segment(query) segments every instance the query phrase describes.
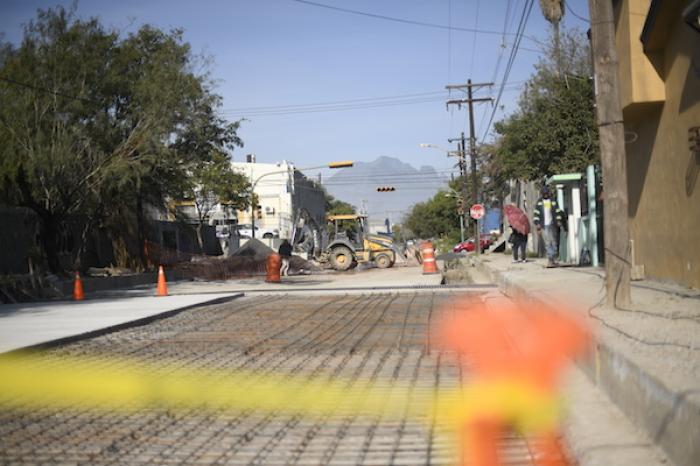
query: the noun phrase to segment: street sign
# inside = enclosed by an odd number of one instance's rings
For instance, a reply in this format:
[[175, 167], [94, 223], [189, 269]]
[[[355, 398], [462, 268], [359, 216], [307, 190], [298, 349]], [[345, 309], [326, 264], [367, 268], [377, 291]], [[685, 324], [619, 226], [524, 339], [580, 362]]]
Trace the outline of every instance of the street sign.
[[479, 219], [483, 217], [485, 213], [485, 210], [483, 205], [479, 204], [475, 204], [471, 206], [470, 211], [470, 216], [474, 219]]

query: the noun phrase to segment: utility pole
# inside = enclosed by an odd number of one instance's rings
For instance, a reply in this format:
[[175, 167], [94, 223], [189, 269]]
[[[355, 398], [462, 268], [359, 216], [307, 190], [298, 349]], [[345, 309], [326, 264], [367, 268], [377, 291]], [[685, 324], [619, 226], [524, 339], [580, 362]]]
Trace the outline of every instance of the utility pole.
[[[466, 99], [448, 100], [446, 104], [449, 109], [449, 105], [457, 105], [460, 109], [462, 104], [467, 104], [469, 112], [469, 126], [470, 130], [469, 145], [469, 150], [471, 162], [471, 174], [473, 191], [472, 194], [472, 205], [480, 203], [480, 192], [478, 184], [477, 165], [476, 160], [477, 154], [473, 110], [473, 103], [477, 102], [489, 102], [494, 99], [488, 98], [473, 98], [473, 88], [492, 86], [494, 83], [473, 83], [469, 78], [467, 84], [455, 85], [447, 85], [446, 90], [457, 89], [461, 90], [466, 89], [468, 98]], [[480, 220], [475, 221], [475, 232], [474, 237], [476, 254], [481, 254], [480, 236]], [[464, 151], [464, 139], [461, 146]]]
[[464, 132], [462, 132], [460, 138], [449, 138], [448, 141], [450, 143], [457, 142], [458, 146], [458, 150], [459, 158], [458, 166], [460, 171], [460, 176], [466, 176], [466, 167], [465, 162], [466, 158], [465, 149], [466, 146]]
[[630, 302], [630, 250], [626, 155], [624, 143], [624, 133], [623, 118], [619, 97], [618, 60], [615, 44], [615, 35], [612, 2], [608, 0], [589, 0], [591, 31], [599, 138], [604, 187], [604, 228], [606, 280], [606, 294], [607, 304], [614, 307], [626, 307]]
[[461, 189], [462, 193], [461, 195], [460, 230], [462, 243], [464, 240], [464, 225], [468, 225], [469, 213], [466, 207], [468, 192], [466, 162], [466, 144], [464, 132], [461, 132], [461, 138], [448, 139], [449, 144], [457, 141], [458, 145], [459, 161], [459, 165], [461, 180]]

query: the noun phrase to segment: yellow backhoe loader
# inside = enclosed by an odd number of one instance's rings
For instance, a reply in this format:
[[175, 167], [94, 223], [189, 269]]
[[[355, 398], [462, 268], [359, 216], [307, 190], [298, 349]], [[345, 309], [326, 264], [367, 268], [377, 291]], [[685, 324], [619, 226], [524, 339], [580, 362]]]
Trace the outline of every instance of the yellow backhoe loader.
[[396, 252], [392, 239], [387, 236], [368, 234], [367, 217], [363, 215], [347, 214], [349, 215], [332, 215], [327, 217], [330, 240], [324, 255], [335, 270], [343, 271], [353, 268], [359, 263], [373, 263], [380, 268], [388, 268], [394, 265], [396, 258]]

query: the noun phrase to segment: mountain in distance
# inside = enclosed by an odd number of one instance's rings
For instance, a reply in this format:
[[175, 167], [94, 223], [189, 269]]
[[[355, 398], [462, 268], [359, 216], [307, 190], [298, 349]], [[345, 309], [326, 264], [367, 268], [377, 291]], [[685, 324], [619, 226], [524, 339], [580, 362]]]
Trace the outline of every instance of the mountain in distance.
[[[400, 223], [405, 215], [409, 213], [414, 204], [428, 200], [440, 189], [446, 187], [449, 177], [440, 174], [431, 166], [422, 166], [418, 169], [396, 158], [382, 156], [371, 162], [355, 162], [354, 167], [341, 169], [326, 179], [323, 184], [329, 193], [337, 199], [354, 205], [358, 211], [366, 210], [372, 223], [389, 218], [392, 223]], [[379, 187], [392, 187], [396, 190], [392, 192], [377, 192]]]

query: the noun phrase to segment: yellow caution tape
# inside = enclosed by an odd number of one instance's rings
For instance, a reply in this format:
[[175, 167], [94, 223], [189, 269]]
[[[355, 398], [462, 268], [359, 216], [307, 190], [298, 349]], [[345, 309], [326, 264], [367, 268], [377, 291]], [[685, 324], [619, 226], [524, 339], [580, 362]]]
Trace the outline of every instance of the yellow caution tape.
[[272, 375], [240, 370], [208, 371], [166, 364], [158, 366], [130, 360], [75, 357], [53, 357], [26, 355], [0, 357], [0, 407], [19, 409], [47, 408], [56, 409], [91, 408], [105, 410], [135, 410], [157, 407], [171, 409], [252, 410], [309, 416], [381, 416], [386, 419], [413, 418], [418, 421], [434, 419], [449, 428], [480, 418], [499, 419], [526, 432], [546, 431], [556, 426], [560, 410], [558, 402], [550, 395], [522, 381], [510, 380], [479, 381], [458, 389], [433, 394], [432, 388], [420, 389], [389, 381], [349, 380], [324, 380], [323, 376]]

